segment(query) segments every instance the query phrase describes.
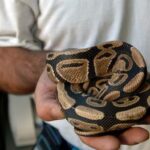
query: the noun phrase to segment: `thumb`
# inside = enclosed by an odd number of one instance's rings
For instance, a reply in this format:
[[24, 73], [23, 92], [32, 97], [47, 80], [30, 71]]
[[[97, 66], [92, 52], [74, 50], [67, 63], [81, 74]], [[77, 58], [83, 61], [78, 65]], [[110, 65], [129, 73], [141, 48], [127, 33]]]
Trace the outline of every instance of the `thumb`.
[[64, 114], [63, 113], [60, 105], [59, 104], [57, 97], [57, 91], [56, 84], [48, 78], [46, 70], [46, 68], [41, 75], [37, 84], [34, 96], [35, 96], [35, 98], [36, 110], [38, 115], [41, 119], [49, 121], [51, 120], [55, 120], [64, 118]]

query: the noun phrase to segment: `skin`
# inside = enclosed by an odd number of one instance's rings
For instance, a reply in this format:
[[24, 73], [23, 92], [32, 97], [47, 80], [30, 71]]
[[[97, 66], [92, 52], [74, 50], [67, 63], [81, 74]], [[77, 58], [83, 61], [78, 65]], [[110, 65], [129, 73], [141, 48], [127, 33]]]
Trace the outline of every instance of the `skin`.
[[9, 93], [20, 94], [26, 94], [34, 92], [36, 84], [39, 78], [39, 77], [43, 70], [45, 65], [45, 62], [46, 52], [42, 51], [32, 51], [24, 48], [14, 47], [5, 47], [0, 49], [0, 90], [5, 91]]
[[[38, 116], [44, 120], [50, 121], [53, 120], [63, 119], [64, 115], [58, 102], [57, 95], [56, 83], [55, 83], [48, 78], [45, 67], [45, 62], [46, 52], [41, 51], [39, 52], [17, 47], [13, 48], [9, 47], [10, 48], [0, 48], [0, 85], [0, 90], [15, 94], [27, 94], [35, 92], [35, 103]], [[118, 150], [121, 144], [134, 145], [143, 142], [149, 138], [149, 133], [145, 129], [138, 127], [134, 127], [125, 131], [117, 136], [108, 135], [99, 137], [84, 137], [80, 136], [80, 139], [86, 144], [98, 150]], [[145, 121], [150, 124], [150, 119], [148, 116]]]

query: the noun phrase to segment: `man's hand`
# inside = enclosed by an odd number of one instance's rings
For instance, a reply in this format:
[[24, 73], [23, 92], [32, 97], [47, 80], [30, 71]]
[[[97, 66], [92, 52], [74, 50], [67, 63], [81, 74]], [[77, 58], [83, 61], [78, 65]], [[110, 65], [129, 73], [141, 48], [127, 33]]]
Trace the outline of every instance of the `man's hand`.
[[46, 121], [55, 120], [64, 118], [64, 116], [61, 110], [61, 108], [58, 102], [57, 97], [57, 93], [56, 84], [48, 78], [46, 70], [46, 68], [41, 75], [37, 84], [35, 92], [35, 101], [37, 113], [39, 117]]
[[[46, 69], [45, 69], [42, 74], [38, 81], [37, 86], [35, 92], [35, 100], [37, 112], [39, 116], [40, 117], [44, 120], [50, 121], [51, 120], [55, 120], [64, 118], [64, 114], [62, 113], [61, 108], [58, 102], [56, 84], [49, 79], [47, 75]], [[97, 150], [118, 150], [121, 144], [132, 145], [140, 143], [148, 139], [149, 137], [149, 133], [145, 129], [138, 127], [133, 127], [129, 129], [120, 134], [121, 135], [115, 136], [109, 135], [97, 137], [86, 137], [80, 136], [80, 139], [86, 144], [96, 149]], [[149, 118], [146, 120], [150, 122]]]

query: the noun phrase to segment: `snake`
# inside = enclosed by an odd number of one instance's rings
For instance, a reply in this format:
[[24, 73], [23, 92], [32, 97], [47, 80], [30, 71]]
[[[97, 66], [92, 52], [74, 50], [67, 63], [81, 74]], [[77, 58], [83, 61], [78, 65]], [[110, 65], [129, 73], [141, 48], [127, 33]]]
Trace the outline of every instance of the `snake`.
[[51, 51], [47, 53], [46, 60], [46, 68], [49, 79], [53, 81], [57, 84], [57, 93], [58, 100], [68, 122], [73, 126], [75, 131], [78, 135], [85, 136], [94, 136], [103, 134], [111, 132], [120, 131], [129, 128], [134, 125], [139, 124], [144, 119], [148, 112], [150, 105], [150, 82], [148, 74], [147, 69], [146, 63], [142, 55], [138, 49], [130, 44], [119, 40], [114, 41], [110, 41], [87, 48], [77, 49], [73, 48], [62, 51]]

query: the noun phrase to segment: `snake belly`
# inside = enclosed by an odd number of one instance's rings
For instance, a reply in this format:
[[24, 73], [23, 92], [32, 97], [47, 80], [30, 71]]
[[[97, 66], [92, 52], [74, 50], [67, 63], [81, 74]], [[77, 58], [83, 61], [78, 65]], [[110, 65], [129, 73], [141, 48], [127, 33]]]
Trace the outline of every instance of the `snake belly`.
[[74, 127], [76, 133], [83, 136], [88, 136], [99, 135], [105, 133], [128, 128], [134, 125], [139, 123], [146, 115], [150, 106], [150, 83], [147, 77], [147, 70], [145, 62], [142, 56], [138, 50], [134, 47], [126, 42], [118, 41], [111, 41], [99, 45], [84, 49], [75, 49], [58, 52], [52, 52], [48, 53], [46, 60], [47, 68], [47, 72], [50, 79], [57, 83], [58, 99], [67, 119]]

